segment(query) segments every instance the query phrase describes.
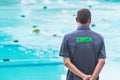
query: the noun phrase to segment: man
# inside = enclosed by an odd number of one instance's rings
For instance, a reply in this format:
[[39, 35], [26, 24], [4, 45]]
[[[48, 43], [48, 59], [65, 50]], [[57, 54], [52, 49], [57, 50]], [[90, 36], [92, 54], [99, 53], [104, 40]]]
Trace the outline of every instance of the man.
[[77, 13], [76, 21], [78, 25], [78, 26], [77, 30], [71, 33], [65, 35], [61, 46], [60, 53], [59, 55], [63, 57], [65, 66], [68, 68], [68, 71], [66, 80], [99, 80], [99, 74], [103, 67], [105, 63], [105, 60], [106, 56], [104, 42], [103, 37], [99, 34], [91, 30], [89, 26], [91, 22], [91, 12], [87, 9], [80, 9]]

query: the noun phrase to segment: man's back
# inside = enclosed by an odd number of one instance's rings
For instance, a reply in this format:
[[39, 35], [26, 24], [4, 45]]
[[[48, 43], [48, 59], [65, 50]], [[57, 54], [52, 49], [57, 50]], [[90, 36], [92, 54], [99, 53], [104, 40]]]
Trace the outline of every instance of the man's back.
[[59, 55], [63, 57], [64, 63], [65, 65], [68, 69], [67, 80], [98, 80], [98, 78], [99, 74], [103, 67], [105, 63], [106, 54], [105, 51], [104, 41], [101, 35], [98, 34], [90, 30], [89, 26], [91, 22], [91, 12], [87, 9], [84, 8], [79, 10], [78, 9], [77, 14], [76, 21], [79, 27], [78, 27], [77, 31], [75, 31], [72, 33], [65, 35], [60, 49], [60, 53]]
[[[103, 47], [104, 47], [104, 45], [102, 37], [98, 34], [92, 31], [92, 29], [91, 31], [89, 27], [83, 26], [82, 27], [78, 27], [77, 31], [75, 31], [69, 34], [65, 35], [66, 40], [69, 51], [69, 56], [72, 63], [80, 70], [86, 74], [92, 74], [96, 66], [98, 59], [103, 57], [103, 58], [107, 57], [103, 54], [98, 52], [100, 51], [99, 50]], [[76, 76], [70, 72], [71, 73], [70, 75], [72, 74], [74, 78], [77, 78], [77, 76]], [[103, 44], [103, 45], [101, 44], [102, 42]], [[61, 56], [63, 56], [62, 53]]]

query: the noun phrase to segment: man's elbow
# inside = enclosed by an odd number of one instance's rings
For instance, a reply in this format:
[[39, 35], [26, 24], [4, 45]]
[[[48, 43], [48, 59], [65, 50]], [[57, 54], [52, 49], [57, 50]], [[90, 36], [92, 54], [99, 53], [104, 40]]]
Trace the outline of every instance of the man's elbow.
[[99, 63], [103, 64], [103, 66], [106, 62], [105, 59], [99, 59]]
[[70, 60], [66, 59], [64, 59], [64, 65], [67, 67], [69, 67], [70, 63], [71, 63]]

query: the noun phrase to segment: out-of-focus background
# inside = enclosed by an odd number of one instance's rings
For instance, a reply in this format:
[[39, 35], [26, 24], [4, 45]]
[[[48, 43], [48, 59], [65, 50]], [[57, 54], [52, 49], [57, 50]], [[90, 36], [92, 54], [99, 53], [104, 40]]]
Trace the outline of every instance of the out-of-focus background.
[[74, 31], [77, 27], [75, 20], [77, 10], [78, 10], [82, 8], [88, 8], [92, 13], [92, 21], [90, 26], [92, 30], [93, 30], [103, 35], [104, 39], [105, 39], [106, 49], [107, 55], [106, 64], [103, 70], [100, 75], [100, 80], [117, 80], [119, 79], [120, 69], [119, 70], [120, 64], [120, 33], [119, 35], [120, 29], [120, 0], [0, 0], [0, 80], [54, 80], [65, 80], [66, 74], [67, 69], [64, 67], [63, 63], [62, 58], [59, 57], [59, 51], [64, 34]]

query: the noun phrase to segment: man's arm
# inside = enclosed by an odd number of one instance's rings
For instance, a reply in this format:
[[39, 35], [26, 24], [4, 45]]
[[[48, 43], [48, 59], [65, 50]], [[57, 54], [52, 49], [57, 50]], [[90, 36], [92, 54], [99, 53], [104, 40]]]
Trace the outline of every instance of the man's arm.
[[105, 63], [105, 59], [99, 59], [94, 71], [89, 80], [96, 80], [103, 67]]
[[84, 80], [89, 80], [89, 79], [91, 75], [87, 75], [80, 71], [75, 65], [71, 63], [70, 58], [64, 58], [64, 63], [67, 68], [76, 75], [80, 77]]

